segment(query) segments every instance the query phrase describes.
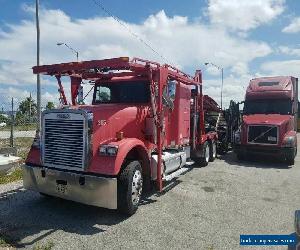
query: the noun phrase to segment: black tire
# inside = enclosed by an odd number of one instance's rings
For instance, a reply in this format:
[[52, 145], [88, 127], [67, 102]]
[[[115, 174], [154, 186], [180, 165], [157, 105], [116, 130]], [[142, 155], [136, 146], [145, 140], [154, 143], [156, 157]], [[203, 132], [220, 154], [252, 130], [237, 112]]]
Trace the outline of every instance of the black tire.
[[[138, 208], [142, 193], [143, 179], [142, 173], [142, 169], [141, 165], [139, 161], [132, 161], [127, 163], [119, 175], [118, 180], [118, 210], [122, 213], [128, 215], [133, 215]], [[136, 189], [132, 189], [135, 185]]]
[[211, 141], [209, 145], [210, 149], [209, 147], [209, 161], [212, 162], [214, 161], [217, 155], [217, 142], [215, 141]]
[[295, 159], [297, 152], [297, 148], [295, 148], [291, 153], [286, 156], [286, 163], [289, 165], [294, 165], [295, 163]]
[[196, 163], [200, 165], [200, 167], [204, 167], [208, 165], [209, 161], [209, 157], [210, 153], [209, 155], [210, 149], [209, 151], [210, 146], [209, 148], [209, 143], [206, 141], [203, 145], [203, 157], [196, 158], [195, 161]]
[[217, 151], [218, 154], [223, 155], [227, 153], [229, 148], [229, 146], [228, 142], [223, 142], [220, 146]]

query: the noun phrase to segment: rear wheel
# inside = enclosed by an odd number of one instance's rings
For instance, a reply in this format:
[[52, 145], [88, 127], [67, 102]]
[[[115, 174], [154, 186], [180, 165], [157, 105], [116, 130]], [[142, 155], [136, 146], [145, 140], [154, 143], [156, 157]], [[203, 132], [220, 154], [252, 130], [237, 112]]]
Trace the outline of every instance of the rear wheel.
[[142, 194], [143, 181], [142, 170], [141, 165], [139, 161], [132, 161], [127, 164], [121, 172], [118, 179], [118, 210], [124, 214], [131, 215], [135, 213], [138, 207]]
[[210, 146], [209, 151], [209, 161], [213, 162], [215, 159], [217, 155], [217, 142], [215, 141], [211, 141], [210, 145], [208, 146]]
[[198, 164], [202, 167], [204, 167], [208, 165], [210, 157], [210, 152], [209, 147], [210, 149], [208, 142], [206, 141], [203, 145], [203, 157], [196, 158], [195, 161]]

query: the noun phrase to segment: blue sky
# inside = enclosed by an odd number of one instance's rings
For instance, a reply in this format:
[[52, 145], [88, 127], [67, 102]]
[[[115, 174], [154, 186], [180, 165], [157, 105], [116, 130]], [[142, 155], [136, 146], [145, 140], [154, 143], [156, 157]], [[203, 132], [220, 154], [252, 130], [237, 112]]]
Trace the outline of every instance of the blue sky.
[[[87, 60], [127, 55], [132, 56], [137, 56], [159, 61], [163, 61], [135, 38], [125, 29], [103, 11], [95, 2], [101, 3], [108, 10], [121, 19], [129, 29], [149, 43], [152, 47], [169, 60], [192, 75], [195, 69], [203, 69], [205, 92], [220, 102], [220, 72], [214, 68], [204, 66], [204, 62], [212, 62], [224, 68], [225, 75], [224, 90], [224, 104], [228, 103], [230, 99], [243, 100], [245, 88], [251, 78], [259, 76], [274, 75], [293, 75], [300, 78], [300, 5], [299, 1], [283, 0], [233, 0], [181, 1], [177, 0], [169, 1], [132, 0], [128, 1], [70, 0], [40, 0], [41, 8], [41, 61], [45, 64], [76, 60], [74, 56], [67, 48], [57, 47], [56, 42], [60, 41], [68, 43], [79, 51], [81, 60]], [[31, 92], [35, 96], [35, 79], [30, 69], [35, 63], [35, 44], [34, 1], [0, 0], [0, 96], [3, 101], [11, 97], [22, 99]], [[43, 101], [57, 100], [57, 94], [56, 85], [49, 79], [43, 78]]]

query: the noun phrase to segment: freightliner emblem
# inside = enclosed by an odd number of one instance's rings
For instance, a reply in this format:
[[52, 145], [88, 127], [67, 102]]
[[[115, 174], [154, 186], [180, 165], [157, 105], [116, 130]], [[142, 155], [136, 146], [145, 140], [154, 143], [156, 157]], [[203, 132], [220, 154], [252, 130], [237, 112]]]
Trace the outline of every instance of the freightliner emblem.
[[62, 119], [70, 119], [70, 114], [57, 114], [57, 118]]

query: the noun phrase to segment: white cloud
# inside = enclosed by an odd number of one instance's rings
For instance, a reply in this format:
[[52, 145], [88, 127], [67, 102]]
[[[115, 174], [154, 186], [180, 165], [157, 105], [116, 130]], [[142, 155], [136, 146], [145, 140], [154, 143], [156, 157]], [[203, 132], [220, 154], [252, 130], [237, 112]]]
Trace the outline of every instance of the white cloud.
[[268, 23], [283, 12], [285, 8], [285, 0], [232, 0], [228, 1], [222, 0], [209, 0], [208, 13], [211, 22], [215, 24], [235, 30], [247, 31], [255, 28], [263, 24]]
[[300, 56], [300, 48], [293, 48], [286, 46], [279, 46], [278, 49], [279, 52], [283, 54], [294, 56]]
[[282, 29], [282, 32], [289, 33], [296, 33], [300, 31], [300, 17], [296, 17], [298, 18], [294, 18], [290, 24]]
[[[246, 74], [248, 70], [248, 63], [256, 58], [266, 56], [273, 51], [267, 43], [251, 40], [229, 33], [225, 30], [198, 22], [189, 22], [188, 18], [179, 16], [168, 17], [163, 10], [150, 16], [141, 24], [126, 23], [130, 30], [135, 33], [171, 61], [184, 69], [190, 69], [203, 68], [204, 62], [210, 61], [228, 69], [232, 67], [232, 72], [237, 76]], [[40, 17], [41, 29], [41, 63], [48, 64], [76, 60], [75, 55], [65, 47], [55, 45], [61, 41], [67, 43], [79, 51], [80, 59], [85, 60], [123, 56], [134, 56], [161, 61], [163, 60], [134, 37], [111, 17], [98, 17], [86, 19], [73, 19], [60, 10], [50, 10], [42, 9]], [[11, 85], [35, 84], [35, 77], [32, 73], [31, 67], [35, 64], [35, 48], [36, 36], [33, 10], [29, 7], [24, 9], [32, 16], [20, 23], [8, 25], [8, 31], [0, 32], [0, 86]], [[54, 84], [47, 79], [42, 81], [43, 91], [47, 91], [47, 84]], [[46, 96], [56, 97], [58, 93], [48, 93]]]
[[271, 74], [272, 75], [288, 75], [298, 77], [300, 78], [300, 74], [299, 70], [300, 66], [300, 60], [287, 60], [285, 61], [272, 61], [266, 62], [261, 65], [261, 69], [266, 72]]

